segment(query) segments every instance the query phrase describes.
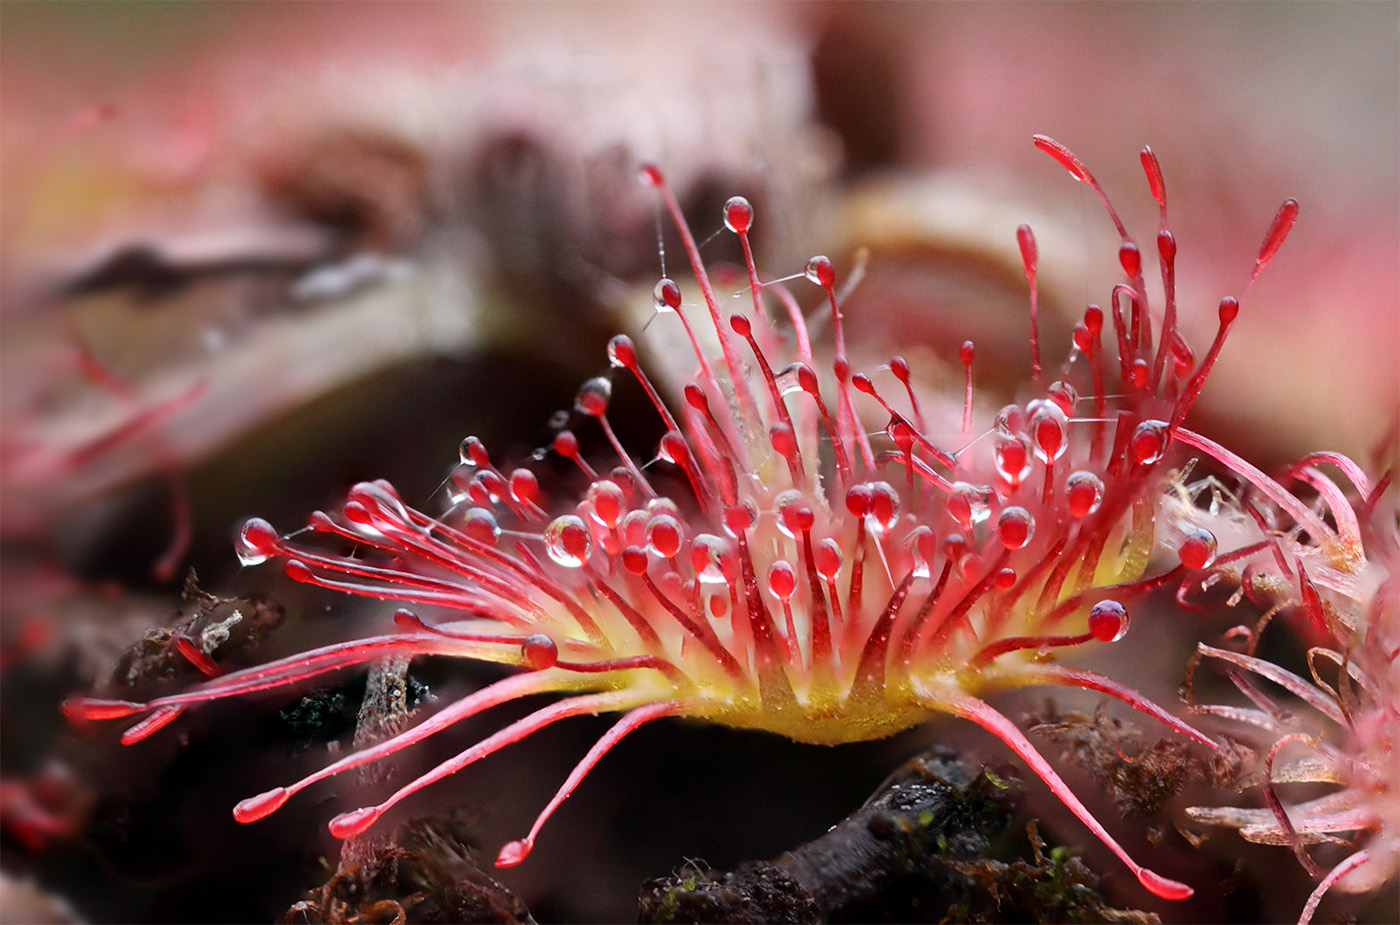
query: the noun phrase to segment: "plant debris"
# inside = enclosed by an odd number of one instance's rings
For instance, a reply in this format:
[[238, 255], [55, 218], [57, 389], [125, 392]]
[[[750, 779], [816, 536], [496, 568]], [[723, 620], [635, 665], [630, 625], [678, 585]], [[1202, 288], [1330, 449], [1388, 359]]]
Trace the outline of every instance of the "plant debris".
[[1010, 850], [1007, 839], [1020, 784], [986, 768], [975, 773], [945, 749], [936, 749], [912, 760], [892, 776], [861, 808], [820, 837], [769, 862], [745, 862], [729, 872], [717, 872], [700, 863], [643, 884], [639, 902], [639, 921], [658, 923], [742, 922], [976, 921], [1156, 921], [1156, 915], [1107, 907], [1097, 889], [1097, 879], [1080, 860], [1059, 848], [1046, 853], [1032, 823], [1029, 832], [1031, 857], [1005, 862], [993, 858]]

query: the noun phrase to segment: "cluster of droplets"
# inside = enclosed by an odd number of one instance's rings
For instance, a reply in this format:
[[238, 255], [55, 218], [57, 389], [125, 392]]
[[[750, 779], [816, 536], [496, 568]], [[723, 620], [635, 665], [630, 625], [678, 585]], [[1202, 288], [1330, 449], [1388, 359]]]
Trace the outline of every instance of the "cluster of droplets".
[[[613, 374], [583, 383], [550, 448], [579, 471], [583, 492], [549, 491], [528, 467], [503, 472], [477, 438], [464, 440], [446, 515], [430, 516], [406, 504], [386, 481], [356, 484], [338, 515], [314, 512], [304, 532], [285, 536], [260, 518], [245, 524], [237, 548], [246, 565], [278, 558], [290, 578], [322, 587], [461, 614], [470, 620], [430, 622], [401, 609], [393, 634], [343, 643], [208, 682], [195, 690], [142, 704], [84, 699], [69, 705], [74, 716], [93, 720], [150, 713], [127, 733], [134, 742], [203, 700], [277, 686], [397, 653], [450, 655], [509, 663], [524, 669], [448, 707], [398, 737], [361, 750], [294, 784], [243, 801], [235, 815], [245, 822], [267, 815], [304, 786], [398, 750], [492, 705], [542, 691], [569, 693], [412, 781], [384, 802], [337, 816], [330, 828], [339, 837], [357, 834], [407, 795], [564, 716], [619, 711], [624, 715], [581, 762], [523, 840], [505, 846], [497, 863], [514, 865], [527, 855], [542, 824], [615, 741], [646, 721], [678, 713], [829, 745], [891, 734], [939, 712], [969, 718], [1004, 740], [1155, 894], [1180, 899], [1191, 890], [1134, 863], [1015, 726], [978, 696], [984, 690], [1030, 684], [1070, 685], [1113, 695], [1209, 748], [1213, 741], [1114, 679], [1053, 663], [1057, 648], [1118, 641], [1129, 628], [1124, 600], [1212, 562], [1216, 542], [1204, 533], [1183, 538], [1177, 567], [1146, 576], [1168, 446], [1190, 434], [1181, 427], [1238, 312], [1236, 300], [1221, 302], [1219, 334], [1199, 365], [1175, 329], [1174, 241], [1166, 227], [1165, 191], [1155, 157], [1144, 149], [1142, 163], [1163, 218], [1157, 246], [1166, 297], [1160, 334], [1155, 339], [1139, 252], [1092, 175], [1060, 144], [1038, 136], [1035, 142], [1098, 192], [1120, 233], [1124, 282], [1114, 288], [1108, 313], [1089, 305], [1056, 379], [1043, 383], [1036, 303], [1037, 250], [1028, 226], [1016, 232], [1031, 296], [1032, 399], [1000, 409], [985, 435], [972, 432], [972, 342], [958, 350], [968, 376], [959, 446], [942, 445], [924, 421], [909, 364], [899, 356], [872, 373], [852, 371], [832, 261], [814, 256], [802, 274], [825, 294], [834, 340], [830, 362], [817, 361], [800, 301], [781, 283], [760, 280], [750, 242], [755, 209], [740, 196], [726, 202], [723, 223], [741, 241], [753, 310], [723, 314], [697, 244], [659, 169], [643, 168], [680, 233], [709, 325], [692, 325], [696, 304], [673, 278], [661, 278], [652, 292], [657, 311], [679, 320], [691, 344], [693, 368], [674, 411], [648, 379], [631, 338], [616, 336], [607, 349]], [[617, 377], [628, 376], [646, 393], [665, 429], [652, 456], [635, 456], [618, 438], [607, 415]], [[574, 427], [597, 427], [611, 450], [604, 472], [583, 455]], [[1291, 199], [1275, 218], [1253, 275], [1273, 256], [1297, 213]], [[353, 554], [330, 553], [310, 540], [319, 535], [353, 543]], [[871, 433], [863, 421], [885, 415], [885, 428]]]

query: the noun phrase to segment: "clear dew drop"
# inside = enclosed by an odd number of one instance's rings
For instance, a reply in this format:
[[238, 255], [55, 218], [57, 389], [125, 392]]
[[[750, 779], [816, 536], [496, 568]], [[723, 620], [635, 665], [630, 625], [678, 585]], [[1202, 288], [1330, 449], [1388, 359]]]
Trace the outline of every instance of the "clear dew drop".
[[1093, 351], [1094, 343], [1094, 336], [1083, 322], [1078, 322], [1073, 329], [1073, 342], [1076, 348], [1082, 352], [1087, 354]]
[[657, 555], [666, 559], [674, 558], [680, 550], [684, 536], [683, 527], [676, 517], [668, 513], [657, 513], [649, 520], [646, 527], [646, 538], [648, 548]]
[[236, 552], [241, 564], [245, 566], [253, 566], [261, 564], [276, 553], [280, 538], [269, 522], [260, 518], [252, 518], [244, 524], [236, 544]]
[[954, 482], [950, 488], [950, 492], [946, 507], [953, 519], [964, 528], [968, 529], [986, 520], [990, 514], [992, 490], [984, 486], [978, 486], [965, 482]]
[[997, 412], [994, 421], [994, 427], [998, 435], [1012, 436], [1020, 433], [1025, 422], [1025, 413], [1020, 405], [1012, 403], [1004, 406]]
[[1002, 510], [997, 521], [997, 534], [1003, 546], [1009, 550], [1021, 549], [1028, 545], [1034, 532], [1034, 518], [1027, 509], [1017, 506], [1011, 506]]
[[596, 377], [585, 382], [580, 388], [576, 395], [575, 402], [575, 410], [580, 413], [595, 417], [600, 416], [606, 412], [612, 389], [611, 383], [608, 379], [601, 377]]
[[1160, 461], [1165, 454], [1168, 441], [1168, 426], [1165, 422], [1151, 420], [1140, 423], [1136, 428], [1130, 441], [1131, 451], [1135, 460], [1141, 465], [1149, 465]]
[[679, 310], [682, 299], [681, 291], [677, 283], [669, 278], [662, 278], [655, 286], [653, 292], [653, 309], [658, 313], [674, 312]]
[[1030, 474], [1032, 462], [1030, 449], [1025, 438], [1017, 436], [998, 435], [994, 451], [995, 466], [1000, 477], [1013, 487], [1020, 485]]
[[721, 521], [726, 534], [735, 539], [745, 534], [753, 527], [757, 520], [757, 511], [752, 502], [745, 500], [738, 504], [729, 506], [723, 511]]
[[651, 516], [646, 510], [633, 509], [624, 516], [619, 527], [619, 533], [623, 542], [628, 545], [634, 545], [641, 546], [645, 545], [646, 526]]
[[694, 538], [691, 548], [692, 564], [699, 582], [703, 584], [723, 584], [727, 582], [725, 563], [731, 554], [729, 543], [721, 537], [710, 534], [699, 534]]
[[459, 458], [462, 464], [467, 466], [484, 467], [489, 466], [489, 455], [484, 445], [480, 439], [474, 436], [468, 436], [462, 440], [459, 449]]
[[623, 368], [630, 367], [636, 363], [636, 356], [635, 347], [631, 339], [625, 335], [617, 335], [611, 339], [607, 347], [607, 355], [612, 366]]
[[825, 288], [831, 287], [834, 283], [834, 268], [829, 258], [823, 255], [811, 257], [803, 273], [809, 281]]
[[909, 549], [913, 559], [912, 574], [917, 578], [925, 579], [931, 577], [933, 561], [937, 554], [937, 539], [931, 528], [926, 525], [919, 525], [909, 532], [904, 542]]
[[449, 502], [454, 507], [471, 500], [469, 488], [472, 482], [474, 472], [469, 465], [459, 465], [450, 473], [446, 484], [446, 491]]
[[575, 515], [564, 515], [555, 519], [546, 527], [543, 537], [546, 550], [551, 559], [559, 565], [570, 568], [581, 567], [587, 560], [592, 548], [592, 536], [587, 526], [581, 518]]
[[737, 234], [746, 234], [751, 227], [753, 218], [753, 210], [751, 204], [744, 196], [734, 196], [727, 201], [724, 207], [724, 223], [729, 230]]
[[667, 514], [679, 519], [680, 515], [679, 505], [671, 498], [659, 496], [647, 500], [644, 506], [645, 512], [652, 515], [661, 514]]
[[671, 464], [681, 464], [690, 458], [685, 438], [677, 431], [668, 431], [660, 440], [658, 444], [657, 455], [658, 459]]
[[1055, 380], [1047, 389], [1047, 397], [1062, 409], [1066, 415], [1071, 415], [1075, 412], [1079, 399], [1079, 394], [1073, 386], [1062, 380]]
[[1070, 514], [1076, 518], [1082, 518], [1096, 512], [1103, 501], [1104, 487], [1102, 479], [1094, 473], [1088, 471], [1080, 470], [1071, 474], [1066, 481], [1066, 501]]
[[494, 546], [500, 534], [500, 527], [494, 514], [489, 509], [475, 507], [468, 510], [465, 515], [462, 529], [463, 533], [473, 540], [488, 546]]
[[806, 521], [802, 511], [811, 512], [806, 502], [806, 496], [800, 490], [790, 489], [780, 493], [775, 500], [776, 518], [779, 530], [786, 536], [793, 539], [801, 539], [801, 524]]
[[589, 514], [598, 524], [610, 530], [616, 528], [626, 511], [627, 507], [624, 492], [617, 484], [609, 480], [598, 480], [590, 485], [585, 496]]
[[900, 506], [898, 494], [890, 483], [883, 481], [877, 481], [870, 484], [871, 498], [869, 514], [874, 527], [878, 532], [888, 533], [898, 521]]
[[1035, 456], [1043, 463], [1051, 463], [1059, 459], [1068, 449], [1068, 420], [1065, 412], [1058, 403], [1050, 400], [1043, 400], [1032, 403], [1029, 425]]
[[552, 667], [557, 663], [559, 654], [557, 645], [551, 637], [542, 633], [534, 633], [526, 636], [521, 642], [521, 656], [525, 665], [534, 670], [544, 670]]
[[1104, 600], [1095, 604], [1091, 609], [1088, 619], [1089, 632], [1097, 639], [1104, 642], [1115, 642], [1123, 638], [1128, 629], [1129, 617], [1126, 610], [1122, 604], [1113, 600]]
[[770, 568], [767, 578], [769, 593], [783, 603], [788, 603], [796, 592], [796, 576], [791, 564], [783, 560], [776, 560]]
[[1203, 528], [1197, 528], [1187, 531], [1178, 547], [1178, 554], [1180, 561], [1186, 568], [1194, 570], [1208, 567], [1214, 560], [1217, 549], [1217, 540], [1213, 533]]
[[530, 469], [518, 468], [511, 473], [509, 481], [510, 494], [520, 503], [534, 503], [540, 496], [540, 489], [537, 477]]

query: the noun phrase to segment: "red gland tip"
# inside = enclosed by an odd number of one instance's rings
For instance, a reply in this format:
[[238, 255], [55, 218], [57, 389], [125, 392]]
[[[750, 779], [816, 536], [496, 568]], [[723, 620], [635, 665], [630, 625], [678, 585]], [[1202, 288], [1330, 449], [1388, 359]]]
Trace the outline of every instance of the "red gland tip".
[[770, 567], [768, 575], [768, 588], [771, 594], [784, 603], [789, 602], [796, 592], [796, 576], [791, 564], [783, 560], [777, 560]]
[[284, 787], [278, 787], [258, 795], [242, 800], [234, 807], [232, 815], [236, 821], [246, 824], [261, 820], [276, 811], [286, 802], [290, 795], [290, 791]]
[[1282, 203], [1273, 220], [1257, 257], [1255, 275], [1271, 261], [1286, 238], [1297, 219], [1299, 211], [1299, 204], [1296, 199], [1290, 198]]
[[1009, 550], [1024, 548], [1029, 543], [1034, 531], [1034, 520], [1029, 511], [1022, 507], [1012, 506], [1004, 509], [998, 517], [997, 526], [997, 534], [1004, 547]]
[[483, 442], [477, 436], [468, 436], [462, 440], [459, 450], [460, 461], [464, 464], [469, 464], [481, 468], [485, 468], [490, 466], [489, 454]]
[[244, 565], [256, 565], [275, 555], [280, 547], [280, 536], [268, 521], [256, 517], [248, 520], [240, 532], [237, 545], [237, 553], [240, 560]]
[[315, 577], [310, 568], [303, 562], [297, 559], [287, 560], [284, 566], [284, 570], [286, 575], [293, 580], [304, 583], [314, 583]]
[[561, 515], [548, 525], [543, 535], [546, 551], [554, 562], [565, 567], [574, 568], [582, 566], [590, 556], [592, 547], [592, 535], [584, 521], [576, 515]]
[[1025, 272], [1029, 275], [1035, 272], [1038, 256], [1037, 247], [1032, 227], [1027, 224], [1020, 224], [1015, 231]]
[[659, 167], [650, 163], [642, 164], [639, 170], [639, 180], [645, 185], [657, 187], [664, 185], [664, 177]]
[[328, 829], [333, 837], [343, 840], [361, 834], [376, 822], [382, 813], [378, 807], [364, 807], [338, 815], [329, 822]]
[[682, 294], [678, 284], [670, 278], [662, 278], [656, 285], [653, 292], [654, 306], [658, 311], [678, 311], [682, 301]]
[[749, 201], [741, 196], [734, 196], [727, 201], [724, 207], [724, 222], [727, 228], [734, 233], [742, 235], [747, 233], [751, 226], [753, 217], [753, 210]]
[[596, 377], [585, 382], [580, 388], [576, 395], [575, 402], [575, 411], [593, 417], [600, 417], [606, 412], [611, 395], [612, 384], [608, 379], [601, 377]]
[[204, 652], [193, 639], [186, 635], [181, 634], [175, 638], [175, 647], [180, 654], [203, 674], [211, 677], [219, 672], [217, 663]]
[[1034, 134], [1033, 141], [1036, 146], [1051, 156], [1067, 169], [1076, 180], [1084, 181], [1090, 178], [1087, 170], [1079, 160], [1067, 147], [1050, 137], [1042, 134]]
[[528, 838], [507, 843], [500, 851], [495, 862], [496, 868], [506, 868], [516, 866], [525, 860], [533, 849], [533, 844]]
[[641, 575], [647, 573], [649, 566], [647, 553], [642, 547], [635, 545], [630, 545], [623, 548], [620, 555], [620, 559], [623, 566], [630, 574]]
[[428, 629], [423, 620], [414, 612], [406, 608], [398, 608], [393, 615], [393, 622], [398, 628], [410, 631], [424, 631]]
[[799, 449], [795, 432], [792, 426], [783, 422], [779, 422], [770, 428], [770, 441], [775, 451], [785, 458], [791, 460], [797, 458]]
[[690, 382], [685, 385], [683, 393], [687, 403], [697, 410], [702, 411], [708, 410], [708, 400], [702, 387], [697, 382]]
[[873, 503], [874, 493], [870, 485], [862, 483], [851, 486], [848, 490], [846, 496], [846, 503], [848, 511], [856, 517], [863, 517], [870, 513]]
[[1139, 424], [1133, 434], [1130, 443], [1133, 456], [1139, 464], [1147, 465], [1158, 462], [1165, 453], [1168, 440], [1168, 426], [1165, 422], [1150, 420]]
[[1161, 259], [1168, 264], [1172, 263], [1175, 259], [1177, 252], [1177, 245], [1174, 236], [1171, 231], [1165, 229], [1158, 233], [1157, 242], [1158, 252]]
[[1136, 873], [1140, 883], [1152, 893], [1164, 899], [1176, 901], [1188, 899], [1194, 894], [1194, 890], [1186, 884], [1171, 880], [1145, 868], [1139, 868]]
[[540, 496], [540, 490], [538, 480], [534, 473], [529, 469], [517, 468], [510, 474], [509, 485], [512, 496], [522, 503], [534, 503]]
[[522, 659], [526, 666], [534, 670], [543, 670], [553, 667], [558, 661], [558, 646], [551, 637], [542, 633], [533, 633], [524, 638], [521, 645]]
[[722, 516], [724, 525], [729, 532], [736, 536], [743, 534], [751, 529], [756, 521], [756, 513], [750, 504], [743, 504], [730, 506], [725, 509]]
[[120, 737], [121, 744], [125, 746], [133, 745], [144, 740], [168, 725], [184, 713], [185, 705], [167, 705], [157, 709], [125, 730]]
[[1075, 471], [1066, 481], [1066, 495], [1069, 511], [1074, 518], [1082, 518], [1096, 511], [1101, 503], [1104, 491], [1103, 481], [1093, 473], [1085, 471]]
[[646, 540], [651, 549], [663, 558], [671, 558], [678, 554], [683, 539], [682, 528], [678, 519], [671, 515], [662, 513], [654, 516], [648, 523], [646, 529]]
[[1103, 323], [1103, 314], [1102, 310], [1099, 306], [1091, 304], [1087, 306], [1084, 315], [1084, 323], [1087, 330], [1093, 337], [1097, 338], [1102, 329]]
[[1075, 347], [1085, 354], [1089, 354], [1092, 350], [1094, 342], [1093, 336], [1090, 332], [1088, 328], [1083, 322], [1079, 322], [1074, 327], [1072, 336]]
[[1140, 154], [1140, 159], [1154, 199], [1161, 208], [1165, 208], [1165, 186], [1159, 162], [1150, 147], [1145, 147]]
[[823, 255], [819, 255], [811, 258], [808, 263], [804, 274], [809, 281], [828, 289], [834, 285], [834, 268], [829, 258]]
[[620, 334], [613, 337], [608, 345], [607, 350], [610, 361], [613, 365], [631, 369], [636, 366], [637, 362], [635, 347], [632, 341], [627, 335]]
[[1092, 606], [1088, 619], [1089, 632], [1098, 640], [1104, 642], [1117, 642], [1127, 633], [1129, 618], [1126, 610], [1121, 603], [1113, 600], [1103, 600]]
[[579, 447], [576, 436], [569, 430], [562, 430], [554, 436], [552, 444], [555, 451], [566, 458], [573, 458], [578, 455]]
[[64, 701], [61, 707], [61, 712], [72, 723], [87, 721], [115, 719], [129, 716], [147, 709], [145, 704], [126, 701], [74, 697]]
[[1196, 570], [1204, 568], [1213, 561], [1217, 548], [1217, 538], [1209, 531], [1198, 527], [1187, 532], [1178, 548], [1178, 554], [1181, 564], [1189, 569]]
[[1141, 272], [1141, 252], [1135, 243], [1128, 241], [1120, 245], [1119, 252], [1120, 265], [1129, 278], [1137, 277]]

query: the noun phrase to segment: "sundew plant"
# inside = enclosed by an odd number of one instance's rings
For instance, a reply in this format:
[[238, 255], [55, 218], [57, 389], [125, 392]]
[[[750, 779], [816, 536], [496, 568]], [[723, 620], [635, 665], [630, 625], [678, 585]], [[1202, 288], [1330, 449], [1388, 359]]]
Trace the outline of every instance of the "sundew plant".
[[[1247, 841], [1289, 847], [1316, 885], [1299, 918], [1306, 924], [1327, 892], [1371, 893], [1393, 883], [1400, 861], [1400, 698], [1400, 534], [1394, 495], [1387, 496], [1394, 470], [1373, 481], [1361, 466], [1337, 453], [1313, 453], [1286, 469], [1277, 480], [1257, 471], [1240, 470], [1251, 497], [1222, 497], [1217, 487], [1198, 484], [1190, 490], [1213, 498], [1192, 516], [1222, 538], [1231, 550], [1181, 589], [1183, 604], [1225, 592], [1235, 602], [1245, 599], [1261, 613], [1253, 625], [1237, 625], [1218, 646], [1200, 643], [1187, 690], [1206, 665], [1223, 670], [1242, 698], [1238, 702], [1194, 704], [1192, 712], [1218, 717], [1259, 746], [1264, 763], [1256, 785], [1262, 806], [1201, 806], [1188, 810], [1196, 822], [1235, 828]], [[1299, 647], [1308, 678], [1257, 654], [1261, 636], [1276, 614], [1297, 611], [1315, 644]], [[1288, 789], [1312, 785], [1289, 800]]]
[[[660, 322], [682, 325], [692, 347], [680, 400], [659, 393], [626, 335], [610, 343], [611, 375], [584, 382], [550, 448], [578, 471], [573, 483], [547, 489], [531, 468], [500, 468], [477, 438], [463, 440], [449, 508], [434, 515], [411, 506], [384, 480], [355, 485], [338, 512], [313, 511], [304, 527], [287, 534], [260, 518], [243, 525], [237, 552], [247, 566], [275, 560], [297, 582], [398, 603], [392, 631], [308, 651], [144, 703], [76, 697], [66, 708], [76, 720], [139, 718], [121, 737], [136, 744], [203, 702], [297, 684], [329, 672], [393, 657], [433, 655], [502, 663], [513, 671], [390, 738], [361, 748], [303, 779], [248, 798], [233, 808], [237, 820], [254, 823], [319, 781], [391, 755], [492, 707], [540, 693], [560, 696], [404, 785], [382, 802], [339, 814], [328, 825], [337, 838], [357, 836], [408, 796], [564, 718], [607, 712], [621, 716], [574, 767], [526, 835], [499, 850], [498, 867], [524, 862], [549, 817], [621, 738], [650, 721], [678, 715], [830, 745], [884, 737], [946, 713], [973, 722], [1000, 738], [1156, 896], [1182, 900], [1193, 891], [1133, 860], [1016, 725], [985, 699], [998, 690], [1050, 685], [1092, 690], [1126, 702], [1207, 751], [1218, 742], [1116, 678], [1060, 663], [1058, 655], [1077, 646], [1110, 646], [1128, 632], [1131, 603], [1156, 588], [1185, 586], [1243, 556], [1218, 538], [1193, 504], [1183, 504], [1174, 466], [1188, 453], [1210, 455], [1268, 493], [1263, 473], [1186, 425], [1251, 285], [1279, 249], [1299, 213], [1293, 199], [1278, 208], [1240, 294], [1219, 301], [1217, 335], [1201, 352], [1188, 345], [1177, 328], [1176, 253], [1161, 170], [1150, 148], [1140, 158], [1162, 221], [1147, 260], [1093, 176], [1070, 150], [1046, 136], [1034, 142], [1098, 195], [1120, 235], [1121, 281], [1084, 312], [1066, 352], [1040, 342], [1037, 320], [1037, 246], [1030, 227], [1015, 229], [1030, 294], [1031, 367], [1021, 402], [990, 410], [972, 402], [973, 343], [956, 351], [968, 371], [960, 429], [932, 427], [917, 398], [916, 373], [901, 356], [866, 372], [850, 366], [833, 262], [814, 256], [804, 271], [821, 304], [810, 312], [784, 283], [764, 280], [749, 247], [754, 208], [740, 196], [726, 203], [722, 220], [743, 246], [751, 305], [727, 315], [676, 200], [658, 167], [640, 171], [679, 230], [694, 283], [662, 278], [653, 291]], [[1329, 573], [1348, 577], [1366, 560], [1334, 497], [1303, 464], [1297, 471], [1335, 512], [1328, 519], [1280, 488], [1267, 535], [1292, 529], [1327, 554]], [[614, 387], [640, 388], [665, 430], [657, 445], [638, 453], [616, 437], [607, 412]], [[612, 453], [586, 459], [575, 430], [598, 428]], [[1161, 305], [1149, 299], [1147, 264], [1161, 273]], [[1150, 556], [1165, 537], [1174, 545], [1171, 563]], [[1310, 587], [1300, 566], [1290, 586], [1304, 594]], [[832, 343], [813, 337], [819, 314]]]

